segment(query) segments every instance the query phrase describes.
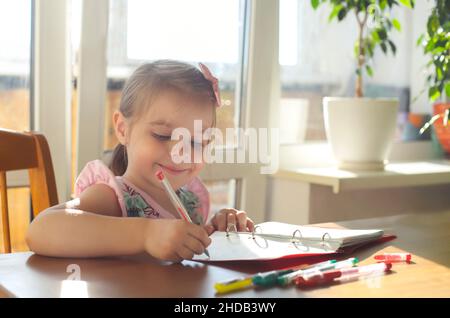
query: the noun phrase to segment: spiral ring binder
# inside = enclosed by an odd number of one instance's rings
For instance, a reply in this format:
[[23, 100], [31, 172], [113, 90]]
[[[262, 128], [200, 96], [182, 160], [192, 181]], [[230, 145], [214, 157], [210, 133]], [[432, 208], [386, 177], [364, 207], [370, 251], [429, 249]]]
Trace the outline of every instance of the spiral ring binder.
[[211, 254], [209, 258], [199, 254], [194, 260], [213, 262], [252, 261], [259, 261], [263, 262], [275, 260], [282, 260], [307, 259], [321, 255], [332, 255], [347, 252], [373, 242], [383, 241], [384, 229], [351, 229], [329, 226], [306, 225], [294, 224], [272, 221], [265, 222], [246, 228], [239, 223], [235, 222], [231, 219], [228, 225], [222, 225], [221, 229], [211, 234]]
[[230, 234], [233, 233], [237, 235], [242, 234], [249, 234], [252, 236], [249, 238], [253, 239], [258, 246], [262, 247], [256, 238], [262, 238], [265, 243], [265, 247], [268, 247], [268, 240], [273, 239], [279, 239], [289, 241], [297, 248], [300, 246], [307, 248], [307, 246], [303, 243], [310, 241], [319, 241], [319, 245], [326, 246], [324, 245], [330, 246], [329, 243], [333, 241], [331, 235], [327, 232], [324, 233], [320, 239], [311, 237], [304, 237], [300, 229], [296, 229], [291, 236], [278, 234], [274, 234], [258, 232], [257, 230], [262, 228], [258, 225], [250, 232], [238, 232], [235, 224], [228, 224], [226, 231], [226, 237], [230, 237]]

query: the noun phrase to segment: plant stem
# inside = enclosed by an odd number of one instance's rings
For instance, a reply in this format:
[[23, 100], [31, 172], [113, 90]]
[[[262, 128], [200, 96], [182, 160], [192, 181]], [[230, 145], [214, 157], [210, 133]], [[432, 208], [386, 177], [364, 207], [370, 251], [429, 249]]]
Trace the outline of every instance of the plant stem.
[[364, 29], [367, 21], [368, 15], [367, 9], [365, 10], [365, 14], [363, 20], [361, 21], [358, 14], [358, 10], [355, 8], [355, 13], [358, 23], [359, 27], [358, 48], [358, 54], [357, 59], [358, 61], [357, 76], [355, 88], [355, 96], [359, 98], [363, 96], [363, 79], [362, 75], [363, 71], [363, 67], [365, 63], [365, 59], [364, 40]]

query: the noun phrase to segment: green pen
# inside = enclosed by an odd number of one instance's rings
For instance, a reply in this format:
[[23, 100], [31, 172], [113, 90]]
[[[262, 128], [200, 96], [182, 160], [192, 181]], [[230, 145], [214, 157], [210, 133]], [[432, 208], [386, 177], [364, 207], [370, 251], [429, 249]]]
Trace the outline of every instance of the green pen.
[[296, 271], [293, 269], [287, 269], [283, 270], [277, 270], [261, 273], [255, 274], [252, 278], [252, 283], [257, 286], [269, 287], [277, 284], [277, 279], [280, 277], [293, 272]]
[[235, 291], [247, 288], [251, 286], [260, 286], [269, 287], [275, 285], [279, 276], [287, 274], [296, 271], [298, 267], [292, 269], [278, 270], [260, 273], [247, 277], [239, 278], [222, 282], [216, 283], [215, 287], [218, 293], [224, 293], [228, 292]]

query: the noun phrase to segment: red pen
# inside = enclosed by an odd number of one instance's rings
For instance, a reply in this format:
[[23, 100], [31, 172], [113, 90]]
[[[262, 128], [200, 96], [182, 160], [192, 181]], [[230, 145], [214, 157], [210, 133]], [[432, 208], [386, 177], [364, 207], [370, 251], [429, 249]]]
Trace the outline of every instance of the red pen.
[[297, 287], [310, 287], [322, 285], [331, 283], [338, 280], [343, 281], [353, 279], [366, 276], [374, 275], [390, 271], [392, 264], [390, 263], [377, 263], [373, 264], [364, 266], [348, 268], [337, 270], [332, 270], [324, 272], [318, 272], [310, 276], [301, 276], [295, 279], [295, 283]]
[[388, 262], [400, 262], [405, 261], [408, 263], [412, 262], [411, 261], [411, 254], [409, 253], [382, 253], [384, 254], [379, 254], [374, 256], [374, 259], [379, 261]]
[[330, 270], [332, 271], [322, 272], [317, 271], [319, 272], [308, 277], [302, 276], [297, 277], [294, 281], [295, 285], [299, 287], [310, 287], [322, 285], [333, 282], [335, 278], [339, 278], [342, 274], [341, 270]]

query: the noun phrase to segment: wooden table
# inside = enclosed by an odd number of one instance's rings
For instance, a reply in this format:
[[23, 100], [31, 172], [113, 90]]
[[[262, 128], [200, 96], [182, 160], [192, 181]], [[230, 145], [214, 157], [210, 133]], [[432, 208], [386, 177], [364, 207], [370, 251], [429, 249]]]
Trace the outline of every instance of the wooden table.
[[[42, 257], [31, 253], [0, 254], [0, 296], [33, 297], [59, 297], [67, 295], [97, 297], [215, 297], [213, 286], [215, 282], [240, 276], [257, 269], [239, 267], [232, 269], [186, 261], [180, 264], [162, 264], [146, 256], [104, 258], [100, 259], [63, 259]], [[393, 272], [380, 278], [353, 282], [305, 291], [294, 288], [274, 288], [263, 290], [248, 290], [227, 295], [222, 297], [450, 297], [450, 211], [423, 214], [407, 215], [351, 221], [334, 224], [336, 226], [356, 229], [361, 228], [382, 228], [397, 235], [397, 239], [356, 251], [352, 256], [358, 257], [362, 264], [374, 263], [373, 255], [379, 252], [396, 252], [403, 251], [412, 253], [413, 264], [398, 263], [393, 265]], [[71, 280], [79, 267], [80, 281]], [[67, 271], [69, 264], [74, 264], [68, 269], [76, 269], [71, 278]]]

